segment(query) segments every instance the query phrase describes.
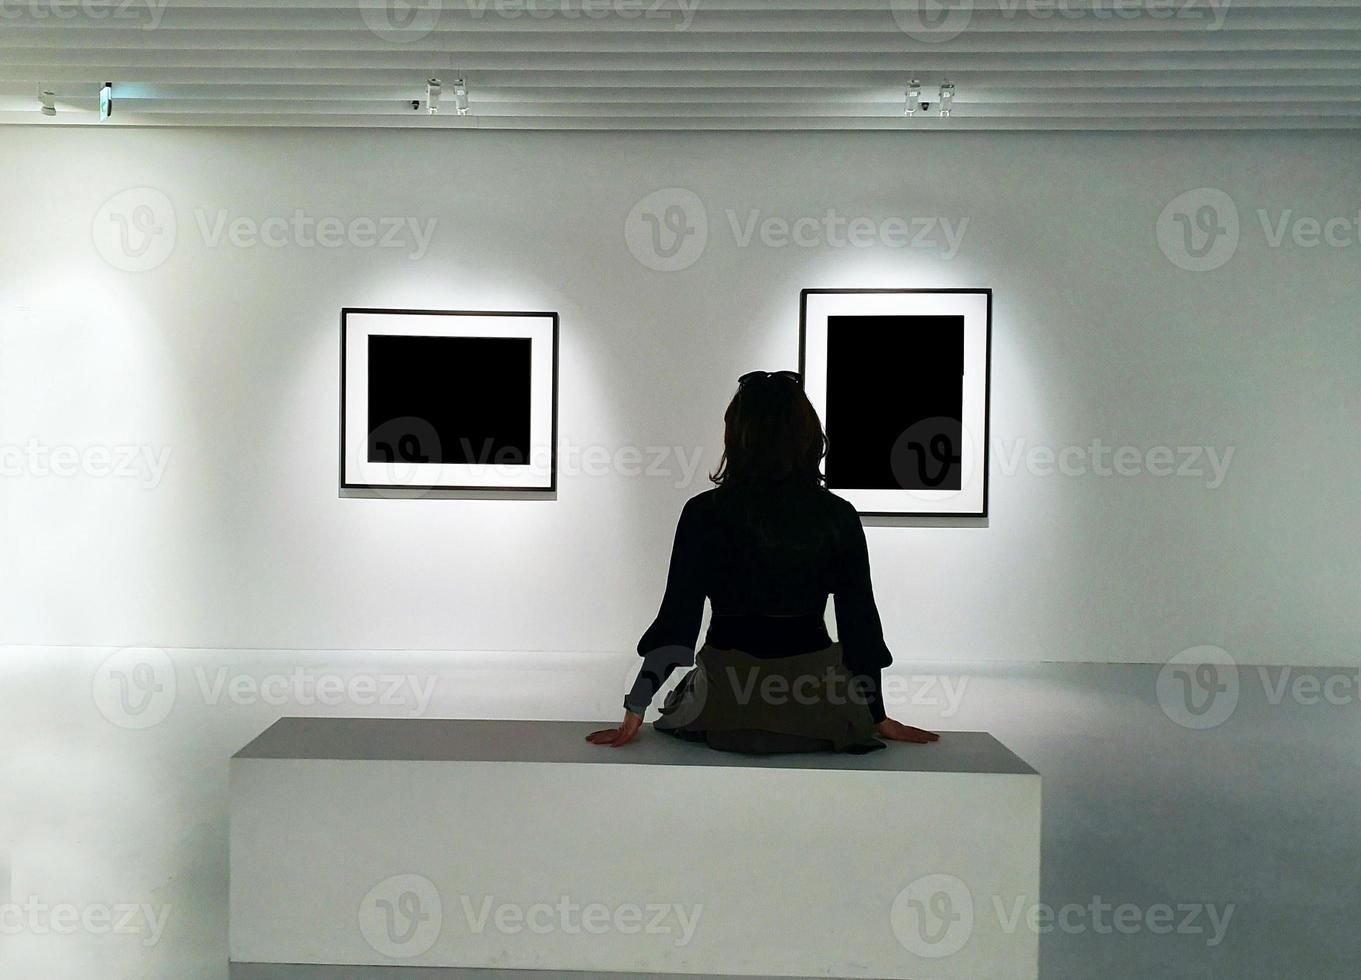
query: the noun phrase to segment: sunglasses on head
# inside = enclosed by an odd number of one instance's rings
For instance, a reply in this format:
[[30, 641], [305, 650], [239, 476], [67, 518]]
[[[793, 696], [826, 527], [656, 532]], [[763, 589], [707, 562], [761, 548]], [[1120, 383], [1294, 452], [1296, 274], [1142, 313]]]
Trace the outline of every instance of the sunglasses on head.
[[800, 376], [798, 372], [786, 370], [771, 372], [758, 370], [746, 373], [738, 378], [739, 387], [757, 381], [767, 381], [777, 379], [790, 381], [796, 384], [800, 383]]

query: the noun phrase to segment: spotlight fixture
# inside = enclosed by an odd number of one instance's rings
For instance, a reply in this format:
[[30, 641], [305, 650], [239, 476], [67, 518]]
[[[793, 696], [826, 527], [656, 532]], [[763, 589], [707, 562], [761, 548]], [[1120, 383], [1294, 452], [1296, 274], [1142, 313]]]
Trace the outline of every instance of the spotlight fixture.
[[904, 115], [913, 116], [921, 103], [921, 82], [915, 78], [909, 82], [905, 95]]
[[469, 101], [468, 90], [464, 79], [460, 77], [455, 81], [453, 91], [456, 111], [458, 115], [467, 115], [469, 112]]
[[427, 97], [426, 103], [429, 114], [436, 114], [439, 110], [439, 104], [442, 88], [440, 79], [436, 77], [430, 77], [427, 81], [426, 91]]
[[40, 90], [39, 94], [40, 108], [41, 113], [45, 116], [51, 117], [56, 115], [55, 96], [53, 92], [49, 90]]
[[101, 121], [106, 120], [112, 116], [114, 103], [112, 82], [105, 82], [101, 88], [99, 94], [99, 117]]
[[942, 82], [939, 93], [940, 107], [940, 117], [947, 117], [951, 116], [952, 110], [952, 105], [955, 92], [955, 86], [953, 82], [946, 80]]

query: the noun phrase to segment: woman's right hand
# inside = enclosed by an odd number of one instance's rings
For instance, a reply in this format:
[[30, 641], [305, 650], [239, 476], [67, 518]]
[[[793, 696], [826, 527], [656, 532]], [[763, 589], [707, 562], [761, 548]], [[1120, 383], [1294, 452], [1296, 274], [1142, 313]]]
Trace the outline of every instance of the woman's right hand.
[[624, 720], [618, 728], [600, 730], [593, 732], [586, 736], [586, 740], [594, 744], [615, 747], [620, 747], [634, 740], [638, 733], [644, 720], [643, 715], [626, 710]]

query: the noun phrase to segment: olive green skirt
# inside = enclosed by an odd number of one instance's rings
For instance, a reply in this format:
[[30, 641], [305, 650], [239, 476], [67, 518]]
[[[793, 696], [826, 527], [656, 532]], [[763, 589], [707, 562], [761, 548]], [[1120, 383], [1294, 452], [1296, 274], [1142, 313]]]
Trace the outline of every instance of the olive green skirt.
[[695, 667], [686, 674], [666, 698], [654, 729], [690, 741], [703, 741], [715, 749], [756, 754], [825, 751], [862, 753], [885, 748], [875, 736], [875, 725], [863, 692], [852, 683], [852, 676], [843, 663], [841, 646], [835, 643], [823, 650], [777, 659], [757, 658], [741, 651], [704, 647], [698, 653]]

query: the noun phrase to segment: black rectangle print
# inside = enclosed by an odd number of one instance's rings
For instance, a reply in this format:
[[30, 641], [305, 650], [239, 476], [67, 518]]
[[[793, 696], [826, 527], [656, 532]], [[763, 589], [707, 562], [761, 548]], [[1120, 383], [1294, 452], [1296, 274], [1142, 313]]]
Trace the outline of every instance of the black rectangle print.
[[525, 465], [530, 464], [531, 376], [531, 338], [372, 335], [368, 338], [369, 432], [366, 452], [369, 462]]
[[862, 489], [957, 490], [961, 489], [962, 413], [964, 356], [964, 316], [955, 315], [832, 316], [827, 317], [827, 383], [825, 421], [828, 443], [825, 471], [830, 489]]

